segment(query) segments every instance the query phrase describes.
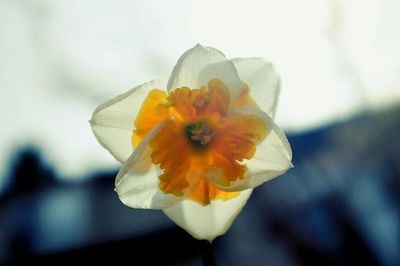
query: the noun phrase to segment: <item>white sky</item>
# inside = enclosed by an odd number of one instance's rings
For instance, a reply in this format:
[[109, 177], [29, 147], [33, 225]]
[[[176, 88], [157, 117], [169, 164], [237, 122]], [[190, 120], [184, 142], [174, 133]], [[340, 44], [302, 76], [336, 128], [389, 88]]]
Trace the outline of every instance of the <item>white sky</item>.
[[277, 118], [278, 124], [289, 130], [303, 130], [344, 118], [364, 108], [376, 108], [398, 102], [400, 95], [400, 52], [400, 2], [396, 0], [346, 0], [216, 1], [162, 1], [30, 0], [0, 1], [0, 119], [2, 126], [0, 133], [0, 178], [8, 165], [10, 154], [18, 147], [32, 143], [43, 149], [47, 159], [66, 177], [83, 175], [94, 169], [105, 169], [118, 164], [96, 141], [87, 122], [96, 105], [134, 86], [155, 78], [166, 80], [179, 56], [197, 43], [217, 48], [230, 57], [262, 57], [274, 63], [282, 77], [282, 90]]

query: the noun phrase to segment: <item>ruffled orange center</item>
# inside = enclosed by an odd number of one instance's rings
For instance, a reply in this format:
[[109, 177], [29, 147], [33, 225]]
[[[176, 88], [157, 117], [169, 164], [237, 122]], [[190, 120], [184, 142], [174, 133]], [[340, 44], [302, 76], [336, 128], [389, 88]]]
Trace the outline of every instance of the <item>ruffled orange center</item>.
[[265, 121], [257, 115], [251, 114], [243, 114], [229, 111], [234, 108], [255, 107], [256, 105], [249, 95], [247, 85], [242, 85], [242, 94], [235, 99], [231, 99], [228, 88], [220, 81], [215, 79], [208, 82], [208, 86], [204, 86], [198, 89], [191, 89], [184, 87], [176, 89], [168, 94], [163, 91], [155, 89], [149, 92], [134, 123], [135, 130], [132, 136], [132, 143], [135, 148], [149, 131], [162, 121], [169, 118], [165, 125], [149, 144], [152, 150], [151, 159], [153, 163], [159, 165], [163, 172], [159, 177], [160, 183], [160, 188], [164, 193], [179, 196], [185, 196], [204, 205], [209, 204], [212, 199], [229, 199], [236, 196], [238, 192], [226, 192], [213, 185], [217, 183], [219, 187], [229, 186], [232, 182], [245, 178], [246, 166], [244, 160], [251, 159], [254, 155], [257, 143], [264, 139], [267, 133], [267, 127]]

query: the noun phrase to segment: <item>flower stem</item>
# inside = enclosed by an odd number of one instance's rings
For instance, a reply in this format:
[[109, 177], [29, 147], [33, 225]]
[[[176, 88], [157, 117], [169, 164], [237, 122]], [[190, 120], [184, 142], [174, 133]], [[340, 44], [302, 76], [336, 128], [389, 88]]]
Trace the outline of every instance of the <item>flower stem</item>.
[[203, 240], [205, 241], [201, 241], [201, 248], [202, 252], [203, 266], [216, 266], [216, 264], [212, 248], [212, 244], [210, 242]]

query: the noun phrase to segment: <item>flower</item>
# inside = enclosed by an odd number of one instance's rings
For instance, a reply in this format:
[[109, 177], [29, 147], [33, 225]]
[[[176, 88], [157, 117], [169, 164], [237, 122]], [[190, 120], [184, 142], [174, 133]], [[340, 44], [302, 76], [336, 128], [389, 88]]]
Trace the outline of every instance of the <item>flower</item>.
[[223, 54], [214, 48], [197, 45], [181, 56], [173, 70], [166, 89], [160, 81], [150, 81], [112, 99], [97, 107], [90, 121], [94, 134], [101, 145], [109, 151], [123, 166], [116, 177], [115, 189], [121, 201], [129, 207], [151, 209], [162, 209], [167, 216], [197, 239], [206, 239], [211, 241], [216, 237], [225, 233], [248, 200], [253, 188], [285, 172], [291, 167], [291, 148], [283, 132], [273, 121], [279, 96], [279, 79], [272, 65], [259, 58], [235, 59], [227, 60]]

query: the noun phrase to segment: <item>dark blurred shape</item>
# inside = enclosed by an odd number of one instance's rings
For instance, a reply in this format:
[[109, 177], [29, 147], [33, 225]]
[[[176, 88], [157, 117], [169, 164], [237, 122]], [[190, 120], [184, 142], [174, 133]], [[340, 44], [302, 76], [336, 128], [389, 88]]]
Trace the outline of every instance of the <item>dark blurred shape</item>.
[[[69, 265], [85, 263], [101, 262], [113, 265], [186, 265], [195, 258], [200, 262], [201, 252], [201, 242], [194, 239], [178, 228], [175, 228], [156, 232], [134, 238], [123, 240], [97, 244], [79, 249], [71, 250], [55, 254], [48, 254], [35, 256], [19, 257], [14, 259], [5, 265], [23, 265], [27, 264], [40, 265]], [[170, 244], [173, 240], [173, 245]]]
[[227, 234], [216, 239], [210, 247], [192, 238], [166, 218], [161, 212], [130, 209], [121, 203], [113, 190], [116, 171], [94, 173], [83, 179], [89, 181], [64, 183], [56, 182], [54, 171], [42, 161], [39, 151], [29, 148], [21, 151], [10, 171], [11, 185], [0, 201], [0, 264], [13, 265], [36, 263], [40, 265], [71, 264], [78, 262], [100, 263], [110, 260], [113, 264], [129, 262], [134, 265], [201, 265], [202, 258], [210, 264], [214, 262], [218, 265], [319, 265], [400, 265], [400, 141], [397, 137], [400, 127], [400, 109], [396, 107], [381, 112], [361, 114], [351, 119], [303, 133], [288, 135], [294, 154], [294, 169], [256, 189], [248, 203]]
[[282, 220], [277, 219], [274, 225], [276, 237], [286, 238], [297, 256], [301, 265], [313, 266], [324, 265], [379, 265], [376, 259], [371, 253], [364, 238], [357, 229], [359, 227], [354, 222], [352, 218], [348, 216], [348, 210], [344, 209], [345, 203], [339, 198], [327, 198], [312, 205], [293, 216], [292, 219], [283, 218]]
[[0, 195], [0, 199], [6, 199], [9, 197], [17, 197], [24, 194], [38, 190], [42, 189], [49, 186], [55, 185], [56, 181], [54, 172], [49, 166], [44, 163], [41, 157], [38, 149], [32, 146], [23, 148], [15, 157], [14, 164], [11, 168], [9, 179], [10, 183], [8, 184], [8, 188], [4, 194], [5, 195]]

